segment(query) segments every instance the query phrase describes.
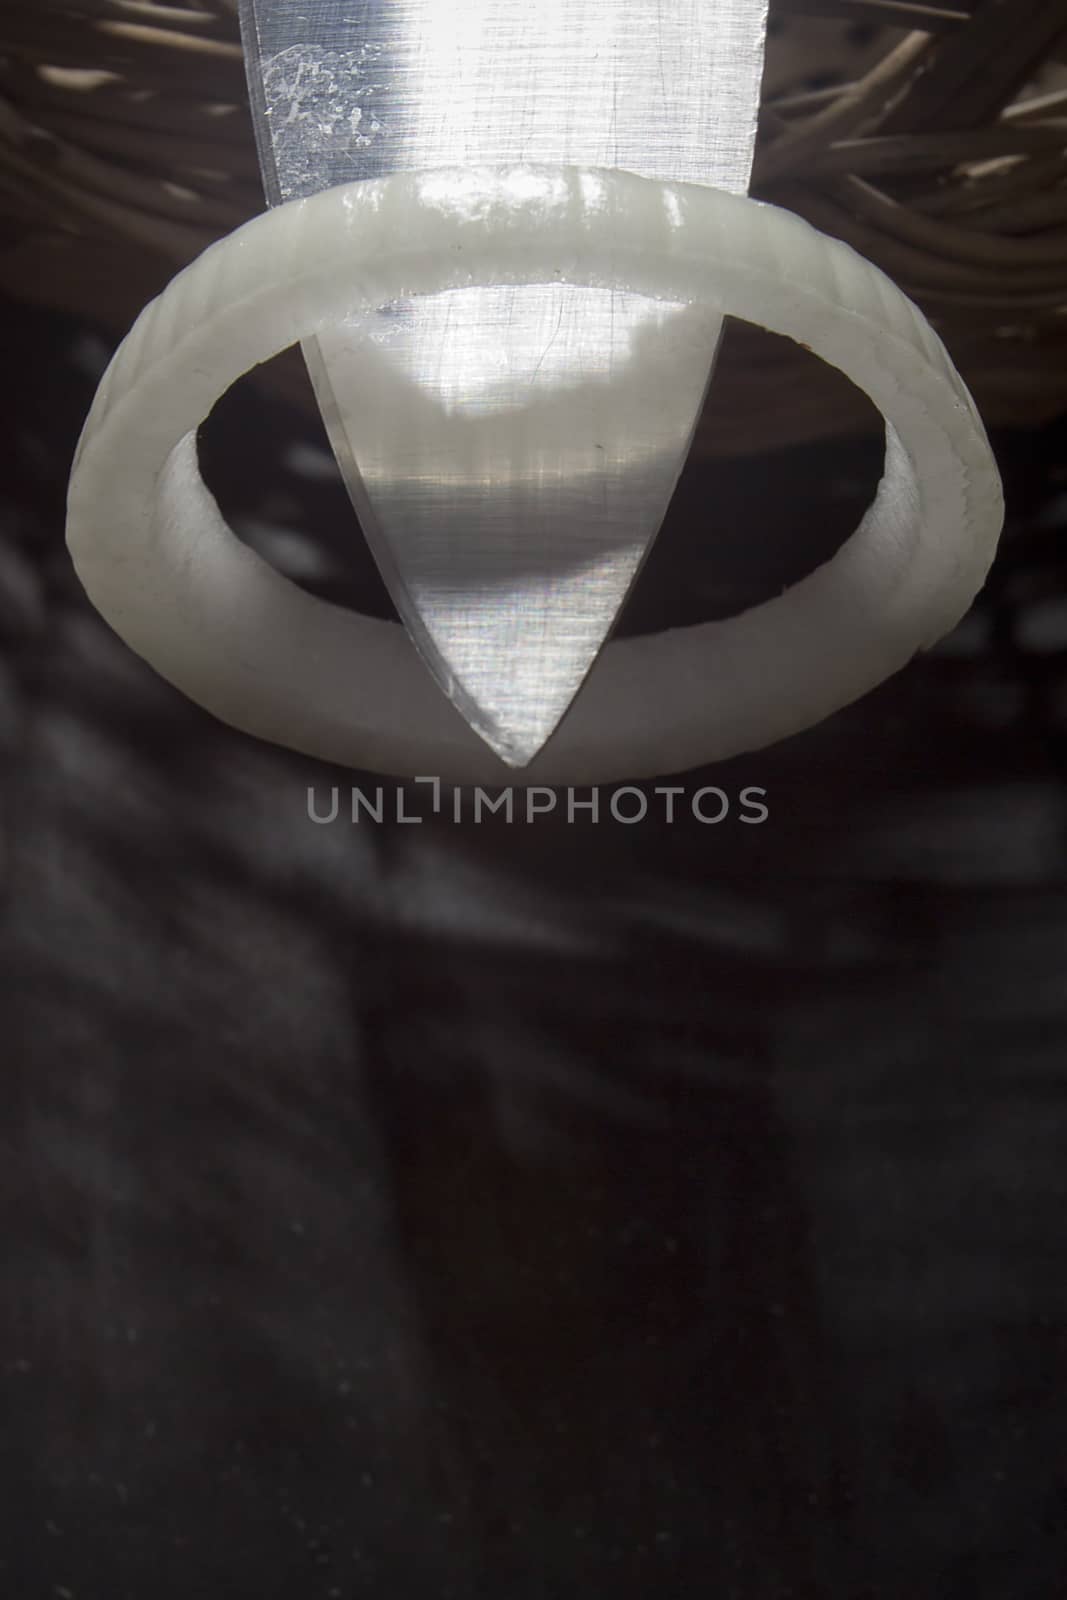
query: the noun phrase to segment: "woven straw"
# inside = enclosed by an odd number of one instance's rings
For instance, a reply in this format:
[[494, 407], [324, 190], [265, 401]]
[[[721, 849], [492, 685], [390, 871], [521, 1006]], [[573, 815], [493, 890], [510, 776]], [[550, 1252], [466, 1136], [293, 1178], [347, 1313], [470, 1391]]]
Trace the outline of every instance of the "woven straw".
[[[884, 267], [922, 306], [943, 336], [990, 423], [1028, 425], [1048, 419], [1067, 405], [1067, 5], [1061, 0], [948, 0], [935, 6], [899, 0], [774, 0], [754, 193], [794, 209]], [[180, 8], [139, 0], [0, 0], [0, 290], [66, 310], [121, 333], [176, 269], [263, 206], [245, 88], [234, 0], [185, 0]], [[870, 420], [847, 386], [786, 345], [746, 329], [733, 329], [699, 436], [704, 450], [729, 453], [841, 431]], [[296, 366], [282, 366], [266, 379], [306, 398]]]

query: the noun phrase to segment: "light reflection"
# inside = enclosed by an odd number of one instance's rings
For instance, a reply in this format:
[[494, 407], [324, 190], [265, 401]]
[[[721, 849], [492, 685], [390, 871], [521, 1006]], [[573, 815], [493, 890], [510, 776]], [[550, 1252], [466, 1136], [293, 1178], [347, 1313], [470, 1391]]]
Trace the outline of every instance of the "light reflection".
[[[386, 359], [397, 380], [413, 384], [450, 415], [461, 413], [487, 418], [527, 409], [539, 389], [556, 394], [619, 376], [641, 348], [648, 360], [650, 344], [685, 305], [674, 301], [655, 301], [640, 295], [553, 284], [536, 287], [532, 294], [525, 286], [504, 285], [471, 291], [462, 289], [391, 303], [357, 327]], [[476, 306], [477, 320], [469, 313]]]

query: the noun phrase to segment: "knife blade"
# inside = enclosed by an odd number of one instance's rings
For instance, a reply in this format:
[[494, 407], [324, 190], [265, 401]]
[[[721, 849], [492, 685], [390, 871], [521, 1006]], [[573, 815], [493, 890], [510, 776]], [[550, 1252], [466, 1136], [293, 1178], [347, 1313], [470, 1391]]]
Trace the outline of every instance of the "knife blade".
[[[526, 765], [557, 726], [607, 636], [662, 520], [686, 457], [713, 363], [722, 321], [712, 314], [606, 288], [546, 285], [463, 290], [385, 305], [305, 345], [305, 355], [329, 436], [355, 509], [402, 619], [445, 693], [492, 748], [511, 766]], [[335, 184], [422, 168], [527, 162], [599, 165], [746, 192], [751, 172], [766, 31], [766, 0], [335, 0], [241, 0], [241, 20], [261, 165], [269, 203], [307, 196]]]

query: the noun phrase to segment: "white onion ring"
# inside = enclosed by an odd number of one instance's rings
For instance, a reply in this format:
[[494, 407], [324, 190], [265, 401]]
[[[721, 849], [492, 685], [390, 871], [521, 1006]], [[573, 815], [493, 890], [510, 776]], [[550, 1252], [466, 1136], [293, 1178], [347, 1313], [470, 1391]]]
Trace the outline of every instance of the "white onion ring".
[[[788, 212], [700, 186], [663, 184], [616, 171], [528, 168], [404, 174], [332, 190], [269, 211], [210, 248], [145, 309], [108, 368], [86, 423], [70, 486], [67, 536], [76, 569], [91, 599], [125, 641], [170, 681], [225, 722], [252, 734], [338, 763], [405, 776], [434, 775], [452, 782], [589, 784], [676, 772], [767, 744], [810, 725], [863, 694], [945, 633], [966, 612], [993, 559], [1004, 510], [999, 478], [974, 404], [932, 328], [884, 273]], [[872, 508], [836, 556], [783, 594], [734, 618], [607, 644], [568, 716], [535, 761], [516, 775], [481, 742], [434, 683], [401, 626], [356, 615], [302, 593], [232, 535], [198, 472], [195, 430], [217, 399], [250, 367], [351, 315], [397, 298], [470, 285], [545, 282], [554, 278], [703, 303], [804, 343], [865, 391], [887, 418], [886, 471]]]

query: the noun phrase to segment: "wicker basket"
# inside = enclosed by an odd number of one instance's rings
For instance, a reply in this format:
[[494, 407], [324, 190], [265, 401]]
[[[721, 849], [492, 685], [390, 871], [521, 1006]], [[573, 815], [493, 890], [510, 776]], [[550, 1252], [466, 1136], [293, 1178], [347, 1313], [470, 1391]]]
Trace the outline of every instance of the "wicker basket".
[[[1067, 402], [1067, 66], [1066, 0], [942, 0], [937, 6], [900, 0], [774, 0], [754, 193], [792, 208], [883, 266], [920, 303], [941, 331], [991, 424], [1035, 424], [1061, 411]], [[143, 0], [0, 0], [0, 289], [122, 330], [178, 267], [263, 206], [247, 106], [235, 0], [182, 0], [180, 9]], [[771, 441], [784, 444], [853, 428], [869, 417], [847, 385], [789, 346], [750, 329], [732, 328], [699, 437], [705, 451], [734, 454]], [[308, 399], [297, 365], [273, 364], [268, 380]]]

